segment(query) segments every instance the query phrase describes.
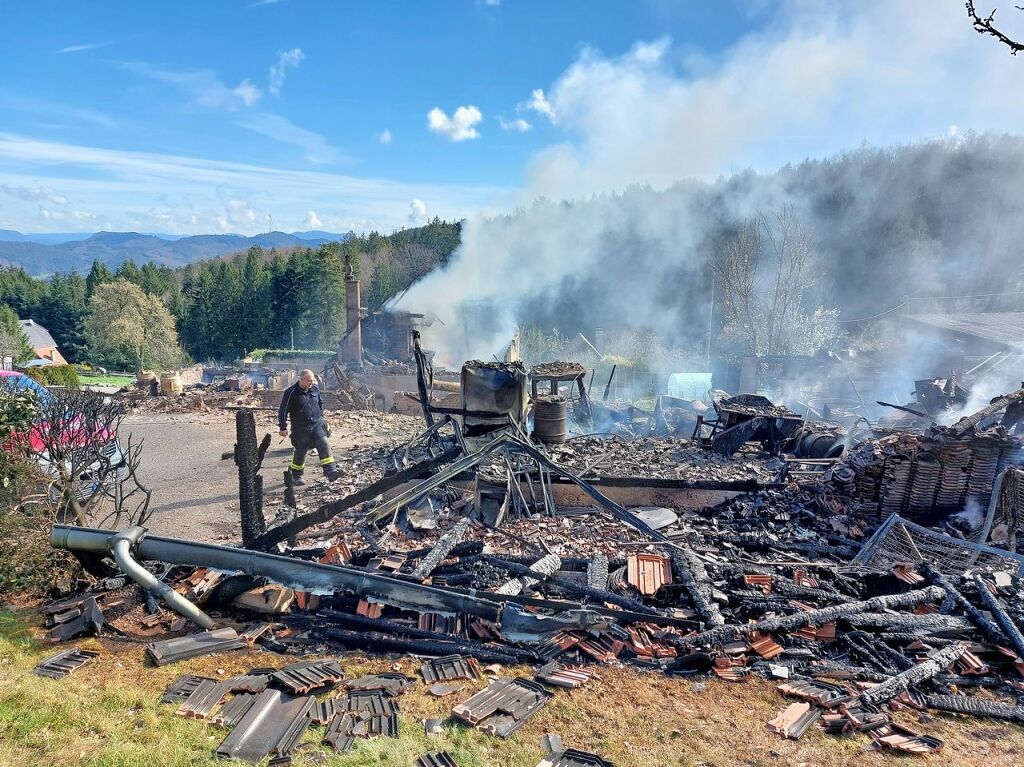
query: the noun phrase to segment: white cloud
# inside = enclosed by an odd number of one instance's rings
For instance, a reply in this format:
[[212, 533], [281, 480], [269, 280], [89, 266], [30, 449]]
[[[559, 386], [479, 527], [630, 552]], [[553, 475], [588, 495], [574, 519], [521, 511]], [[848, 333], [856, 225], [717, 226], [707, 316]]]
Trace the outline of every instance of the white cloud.
[[109, 40], [108, 42], [89, 43], [73, 45], [59, 49], [54, 53], [61, 54], [65, 54], [100, 49], [110, 44]]
[[[252, 218], [236, 205], [235, 218], [242, 222], [228, 228], [248, 235], [264, 230], [265, 212], [273, 209], [275, 221], [299, 221], [312, 209], [326, 228], [332, 231], [391, 231], [408, 224], [409, 199], [431, 200], [431, 209], [444, 219], [460, 219], [480, 210], [498, 211], [514, 203], [511, 190], [496, 187], [431, 183], [412, 183], [318, 171], [288, 169], [178, 155], [110, 149], [46, 141], [0, 132], [0, 186], [35, 188], [40, 179], [25, 174], [25, 167], [47, 167], [47, 182], [70, 200], [86, 200], [97, 218], [95, 226], [69, 224], [68, 231], [102, 228], [114, 231], [162, 231], [187, 235], [218, 230], [229, 200], [245, 201], [254, 214]], [[38, 232], [45, 224], [36, 204], [14, 200], [4, 207], [0, 227]], [[333, 209], [321, 209], [327, 199]]]
[[211, 70], [178, 71], [162, 69], [143, 62], [133, 62], [122, 65], [137, 75], [168, 85], [185, 93], [194, 105], [216, 110], [237, 111], [255, 103], [261, 96], [260, 90], [247, 79], [234, 88], [229, 87], [222, 81], [217, 73]]
[[340, 153], [321, 135], [296, 125], [280, 115], [264, 112], [258, 112], [240, 118], [237, 124], [242, 127], [281, 142], [299, 147], [309, 162], [320, 164], [334, 162], [340, 158]]
[[495, 7], [500, 5], [501, 1], [502, 0], [484, 0], [485, 5]]
[[420, 225], [426, 222], [427, 218], [427, 208], [424, 202], [418, 199], [412, 199], [409, 205], [410, 211], [408, 218], [409, 223], [416, 225]]
[[389, 129], [384, 129], [378, 136], [378, 141], [382, 144], [387, 145], [391, 144], [392, 140], [392, 135]]
[[446, 113], [439, 108], [435, 107], [428, 113], [428, 127], [430, 131], [446, 137], [453, 142], [457, 142], [478, 138], [480, 134], [473, 126], [481, 122], [483, 118], [481, 111], [473, 105], [458, 107], [450, 118]]
[[0, 191], [9, 196], [23, 201], [42, 202], [46, 202], [57, 205], [64, 206], [69, 204], [68, 198], [63, 195], [58, 194], [51, 188], [40, 185], [34, 187], [22, 186], [15, 187], [8, 185], [0, 185]]
[[297, 68], [299, 64], [306, 56], [300, 48], [293, 49], [279, 52], [277, 63], [270, 67], [268, 91], [275, 96], [279, 96], [286, 77], [287, 70]]
[[526, 132], [530, 131], [532, 127], [530, 123], [524, 119], [518, 118], [508, 121], [501, 117], [497, 118], [502, 129], [507, 131]]
[[66, 207], [51, 209], [41, 204], [37, 207], [38, 216], [41, 221], [69, 228], [93, 225], [98, 220], [98, 216], [91, 212], [83, 210], [72, 210]]
[[248, 200], [240, 199], [230, 199], [222, 213], [216, 219], [217, 228], [224, 233], [246, 230], [251, 230], [258, 217], [256, 212], [251, 206]]
[[543, 89], [534, 89], [531, 94], [531, 98], [517, 107], [521, 110], [526, 109], [535, 111], [545, 116], [553, 122], [556, 117], [555, 109], [547, 99]]
[[671, 45], [671, 38], [664, 37], [652, 42], [639, 42], [634, 45], [631, 51], [632, 57], [638, 62], [644, 64], [652, 64], [658, 62], [665, 56]]
[[37, 118], [41, 115], [57, 119], [63, 119], [89, 123], [111, 130], [119, 129], [118, 123], [109, 116], [94, 109], [73, 106], [64, 101], [50, 101], [42, 99], [26, 97], [15, 93], [3, 92], [0, 96], [0, 104], [6, 109], [13, 110], [31, 115]]
[[239, 97], [245, 106], [253, 106], [262, 96], [262, 91], [247, 78], [243, 80], [240, 84], [233, 89], [233, 93]]
[[303, 226], [308, 230], [319, 230], [323, 229], [323, 223], [317, 214], [315, 210], [309, 210], [303, 221]]

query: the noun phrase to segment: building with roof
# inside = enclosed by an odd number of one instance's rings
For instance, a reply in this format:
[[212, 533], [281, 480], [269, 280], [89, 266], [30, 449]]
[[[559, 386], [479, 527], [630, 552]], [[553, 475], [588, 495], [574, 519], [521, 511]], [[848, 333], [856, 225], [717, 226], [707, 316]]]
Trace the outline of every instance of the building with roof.
[[921, 341], [942, 350], [945, 363], [949, 370], [971, 371], [983, 365], [987, 368], [996, 366], [1017, 369], [1024, 358], [1024, 311], [995, 311], [988, 312], [934, 313], [918, 313], [903, 315], [906, 329], [914, 332], [916, 348], [921, 349]]
[[21, 329], [24, 333], [38, 360], [46, 360], [50, 364], [63, 365], [67, 363], [61, 354], [56, 343], [46, 328], [30, 319], [20, 320]]

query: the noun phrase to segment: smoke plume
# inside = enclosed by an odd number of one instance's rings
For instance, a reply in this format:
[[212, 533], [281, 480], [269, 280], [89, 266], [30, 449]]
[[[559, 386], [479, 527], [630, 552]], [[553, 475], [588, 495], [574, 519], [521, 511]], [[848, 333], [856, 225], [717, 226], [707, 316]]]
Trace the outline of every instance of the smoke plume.
[[[414, 285], [400, 306], [434, 314], [444, 321], [429, 328], [425, 341], [449, 364], [500, 353], [519, 325], [534, 323], [566, 333], [598, 327], [645, 327], [678, 346], [703, 347], [710, 309], [710, 257], [745, 218], [789, 205], [812, 231], [823, 270], [821, 283], [807, 301], [838, 307], [844, 320], [891, 308], [909, 297], [966, 294], [1020, 277], [1013, 249], [1024, 210], [1017, 191], [1024, 164], [1022, 141], [994, 134], [1020, 124], [1024, 100], [994, 96], [1019, 91], [1024, 70], [998, 46], [972, 32], [958, 3], [911, 2], [779, 3], [760, 27], [727, 50], [708, 53], [677, 46], [667, 39], [639, 42], [621, 56], [585, 48], [557, 81], [543, 89], [548, 116], [565, 138], [534, 156], [520, 210], [504, 216], [470, 218], [463, 228], [463, 243], [447, 267]], [[809, 157], [832, 158], [789, 165]]]

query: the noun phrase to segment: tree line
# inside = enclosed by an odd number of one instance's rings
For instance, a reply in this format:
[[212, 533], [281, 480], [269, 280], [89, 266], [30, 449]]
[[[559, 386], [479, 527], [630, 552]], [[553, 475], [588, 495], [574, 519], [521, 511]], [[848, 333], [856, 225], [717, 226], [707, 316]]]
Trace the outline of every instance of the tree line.
[[88, 362], [126, 371], [142, 365], [169, 367], [191, 358], [202, 362], [235, 360], [258, 348], [333, 349], [345, 329], [345, 277], [347, 267], [364, 282], [364, 301], [371, 309], [391, 298], [432, 268], [447, 261], [459, 243], [462, 224], [435, 219], [425, 226], [384, 235], [376, 232], [310, 248], [298, 248], [286, 253], [255, 246], [235, 256], [194, 263], [178, 269], [149, 262], [141, 266], [129, 259], [113, 270], [96, 260], [87, 275], [59, 273], [44, 279], [33, 277], [21, 268], [0, 269], [0, 317], [0, 346], [7, 331], [18, 351], [11, 355], [24, 360], [26, 348], [17, 337], [17, 318], [31, 319], [48, 329], [64, 356], [71, 362]]

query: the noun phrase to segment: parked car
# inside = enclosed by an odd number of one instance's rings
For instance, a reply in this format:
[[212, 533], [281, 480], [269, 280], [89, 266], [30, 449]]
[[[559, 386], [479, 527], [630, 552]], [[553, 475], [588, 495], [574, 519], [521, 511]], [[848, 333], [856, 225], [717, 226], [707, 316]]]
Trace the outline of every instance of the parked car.
[[[113, 495], [118, 485], [128, 476], [128, 467], [116, 432], [102, 426], [90, 426], [83, 414], [67, 413], [56, 426], [41, 416], [37, 417], [23, 433], [15, 433], [5, 436], [0, 446], [7, 451], [25, 447], [44, 472], [54, 477], [61, 475], [53, 460], [61, 460], [67, 473], [86, 460], [94, 458], [86, 467], [80, 467], [72, 492], [81, 503], [94, 496], [97, 490]], [[14, 371], [0, 371], [0, 393], [13, 394], [29, 391], [45, 404], [54, 396], [47, 388], [24, 374]], [[60, 447], [60, 456], [55, 459], [48, 449], [55, 444]], [[51, 434], [54, 428], [61, 430], [57, 435]], [[100, 451], [103, 457], [95, 456]]]

